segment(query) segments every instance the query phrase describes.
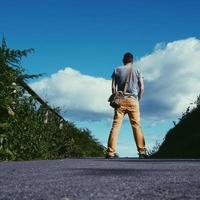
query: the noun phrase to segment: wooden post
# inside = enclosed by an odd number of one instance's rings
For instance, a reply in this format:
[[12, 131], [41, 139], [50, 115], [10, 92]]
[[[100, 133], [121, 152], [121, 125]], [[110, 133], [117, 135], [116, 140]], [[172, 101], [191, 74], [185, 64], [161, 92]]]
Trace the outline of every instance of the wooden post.
[[39, 95], [25, 82], [21, 79], [19, 77], [17, 81], [29, 94], [31, 94], [32, 95], [35, 100], [36, 98], [36, 100], [50, 111], [56, 115], [60, 120], [62, 122], [66, 122], [64, 118], [54, 110], [44, 101], [43, 101]]

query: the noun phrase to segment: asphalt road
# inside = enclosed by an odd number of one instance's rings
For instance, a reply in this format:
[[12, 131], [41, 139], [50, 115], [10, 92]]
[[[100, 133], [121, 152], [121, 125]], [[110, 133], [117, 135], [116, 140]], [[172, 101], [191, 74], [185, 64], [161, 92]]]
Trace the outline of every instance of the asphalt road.
[[22, 200], [26, 199], [43, 200], [125, 200], [147, 200], [145, 199], [160, 200], [168, 199], [179, 200], [200, 199], [200, 160], [156, 160], [150, 159], [146, 160], [130, 159], [117, 159], [109, 160], [97, 158], [89, 159], [68, 159], [60, 160], [38, 161], [0, 162], [0, 200]]

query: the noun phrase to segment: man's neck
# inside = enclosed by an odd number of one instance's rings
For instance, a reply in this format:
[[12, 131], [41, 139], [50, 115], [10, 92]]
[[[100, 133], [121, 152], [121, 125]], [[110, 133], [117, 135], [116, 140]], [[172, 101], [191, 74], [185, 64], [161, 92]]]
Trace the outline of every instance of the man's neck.
[[132, 64], [131, 62], [124, 65], [126, 67], [132, 66], [133, 62]]

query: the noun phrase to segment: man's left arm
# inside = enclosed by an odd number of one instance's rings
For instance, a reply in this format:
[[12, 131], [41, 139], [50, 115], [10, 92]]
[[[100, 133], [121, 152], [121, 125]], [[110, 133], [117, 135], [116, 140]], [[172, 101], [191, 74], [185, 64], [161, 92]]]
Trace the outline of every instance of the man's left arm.
[[116, 84], [115, 77], [113, 77], [112, 80], [112, 93], [116, 93]]

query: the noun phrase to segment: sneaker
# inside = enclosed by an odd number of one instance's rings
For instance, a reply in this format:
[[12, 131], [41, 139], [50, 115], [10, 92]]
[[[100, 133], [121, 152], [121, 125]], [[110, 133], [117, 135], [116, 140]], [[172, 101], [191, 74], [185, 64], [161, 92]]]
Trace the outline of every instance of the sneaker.
[[149, 157], [147, 154], [143, 153], [139, 153], [139, 159], [148, 159]]
[[115, 153], [112, 155], [106, 154], [105, 158], [108, 159], [115, 159], [120, 157]]

